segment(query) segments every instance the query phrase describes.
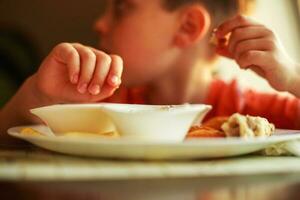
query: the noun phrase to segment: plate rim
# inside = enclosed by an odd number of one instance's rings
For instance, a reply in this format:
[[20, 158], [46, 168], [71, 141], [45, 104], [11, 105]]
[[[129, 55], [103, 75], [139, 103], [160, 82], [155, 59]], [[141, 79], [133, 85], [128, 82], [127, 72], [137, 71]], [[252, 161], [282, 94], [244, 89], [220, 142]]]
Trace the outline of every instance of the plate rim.
[[88, 138], [68, 138], [61, 136], [39, 136], [21, 135], [19, 130], [23, 128], [31, 128], [36, 129], [45, 128], [49, 128], [47, 125], [38, 125], [16, 126], [8, 129], [7, 132], [10, 136], [20, 139], [25, 140], [29, 142], [34, 141], [65, 143], [87, 143], [92, 144], [115, 145], [122, 145], [129, 146], [127, 145], [144, 146], [171, 146], [182, 147], [191, 146], [189, 147], [202, 145], [206, 146], [219, 145], [251, 145], [267, 143], [273, 144], [285, 142], [292, 140], [300, 139], [300, 130], [278, 129], [276, 130], [285, 131], [290, 131], [295, 133], [295, 135], [291, 134], [285, 135], [279, 135], [273, 136], [266, 138], [252, 138], [248, 139], [238, 138], [219, 138], [189, 139], [182, 142], [166, 141], [134, 141], [127, 138], [117, 139], [99, 138], [99, 140], [92, 140]]

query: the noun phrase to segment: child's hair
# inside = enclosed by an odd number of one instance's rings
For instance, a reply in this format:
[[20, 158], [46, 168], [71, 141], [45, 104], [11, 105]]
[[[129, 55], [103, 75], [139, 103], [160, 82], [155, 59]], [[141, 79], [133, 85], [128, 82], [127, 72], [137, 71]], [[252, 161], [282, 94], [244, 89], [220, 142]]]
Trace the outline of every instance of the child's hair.
[[204, 6], [210, 13], [212, 17], [212, 25], [215, 26], [219, 25], [219, 24], [227, 18], [231, 17], [239, 13], [242, 13], [249, 12], [249, 6], [253, 4], [254, 0], [163, 0], [164, 7], [169, 11], [173, 11], [183, 6], [190, 4], [200, 4]]

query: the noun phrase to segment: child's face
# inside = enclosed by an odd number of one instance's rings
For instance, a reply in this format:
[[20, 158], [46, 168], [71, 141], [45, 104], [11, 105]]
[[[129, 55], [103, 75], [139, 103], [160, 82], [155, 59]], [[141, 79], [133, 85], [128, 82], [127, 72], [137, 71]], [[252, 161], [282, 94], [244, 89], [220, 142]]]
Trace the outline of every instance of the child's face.
[[124, 61], [124, 73], [122, 79], [126, 85], [133, 85], [142, 84], [156, 79], [165, 74], [170, 72], [170, 68], [174, 64], [176, 57], [178, 57], [179, 50], [174, 44], [174, 36], [178, 28], [178, 13], [174, 12], [168, 12], [163, 8], [161, 0], [108, 0], [107, 4], [106, 13], [99, 19], [95, 22], [95, 30], [99, 33], [100, 41], [100, 49], [110, 54], [116, 54], [122, 57]]

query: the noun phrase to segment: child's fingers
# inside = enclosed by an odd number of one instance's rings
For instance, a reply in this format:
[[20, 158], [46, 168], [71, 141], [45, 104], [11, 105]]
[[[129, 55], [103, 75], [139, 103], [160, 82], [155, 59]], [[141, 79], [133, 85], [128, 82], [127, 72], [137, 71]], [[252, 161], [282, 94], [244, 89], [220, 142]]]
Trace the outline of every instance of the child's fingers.
[[254, 66], [259, 67], [262, 71], [266, 71], [268, 69], [265, 69], [266, 64], [268, 56], [268, 53], [264, 51], [255, 50], [251, 50], [241, 55], [237, 62], [242, 69], [246, 69], [250, 68]]
[[257, 39], [245, 40], [240, 42], [236, 45], [234, 50], [231, 53], [237, 61], [238, 60], [239, 60], [242, 55], [247, 52], [252, 50], [261, 51], [271, 51], [273, 50], [275, 45], [273, 41], [267, 38], [259, 38], [261, 39]]
[[67, 43], [61, 43], [54, 48], [54, 55], [57, 61], [67, 65], [69, 76], [70, 82], [76, 85], [79, 79], [80, 65], [80, 57], [78, 53], [74, 47], [71, 44]]
[[123, 70], [123, 61], [121, 57], [114, 55], [110, 55], [110, 56], [112, 60], [110, 70], [106, 80], [106, 82], [101, 89], [101, 93], [99, 95], [95, 95], [92, 97], [92, 101], [96, 102], [97, 101], [102, 100], [109, 97], [113, 95], [114, 93], [119, 87], [121, 83], [121, 78]]
[[90, 95], [89, 101], [92, 102], [98, 102], [110, 97], [110, 95], [111, 97], [118, 88], [110, 86], [111, 85], [105, 84], [101, 89], [101, 93], [100, 93], [97, 95]]
[[266, 76], [266, 74], [264, 70], [258, 66], [253, 65], [248, 68], [250, 69], [255, 72], [255, 73], [261, 77], [265, 78]]
[[95, 70], [96, 60], [96, 56], [94, 52], [91, 49], [84, 46], [80, 44], [73, 44], [74, 48], [75, 47], [79, 54], [81, 59], [80, 60], [80, 73], [79, 80], [77, 88], [78, 92], [82, 94], [86, 93], [89, 84], [93, 76], [94, 70]]
[[274, 34], [273, 33], [272, 31], [262, 26], [260, 27], [253, 26], [255, 27], [250, 27], [238, 28], [233, 31], [229, 41], [228, 48], [229, 52], [234, 52], [237, 44], [242, 41], [247, 40], [262, 38], [267, 37], [270, 35]]
[[225, 22], [218, 27], [216, 33], [217, 38], [222, 38], [227, 37], [225, 36], [234, 30], [234, 29], [243, 27], [252, 26], [261, 26], [261, 24], [260, 24], [255, 21], [254, 20], [242, 15], [239, 15]]
[[94, 72], [92, 80], [89, 86], [89, 92], [94, 95], [98, 95], [101, 91], [101, 89], [105, 83], [105, 81], [108, 75], [111, 65], [112, 60], [110, 56], [100, 51], [93, 49], [92, 49], [95, 54], [97, 59], [96, 63], [96, 67]]
[[123, 62], [122, 58], [116, 55], [111, 55], [112, 61], [112, 62], [109, 74], [107, 79], [107, 83], [111, 86], [114, 87], [119, 87], [119, 86], [121, 83], [121, 78], [123, 70]]

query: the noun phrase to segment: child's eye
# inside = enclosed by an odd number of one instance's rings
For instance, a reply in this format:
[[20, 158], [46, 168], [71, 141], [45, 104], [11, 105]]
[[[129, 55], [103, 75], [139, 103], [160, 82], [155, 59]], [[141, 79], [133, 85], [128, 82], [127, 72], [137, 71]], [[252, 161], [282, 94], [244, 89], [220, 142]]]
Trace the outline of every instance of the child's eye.
[[130, 4], [125, 0], [115, 0], [114, 11], [116, 17], [120, 17], [124, 15], [130, 8]]

